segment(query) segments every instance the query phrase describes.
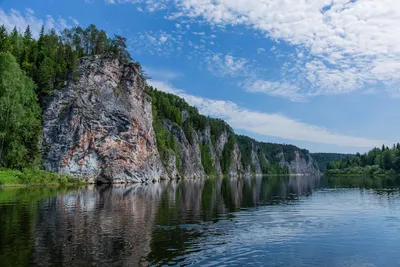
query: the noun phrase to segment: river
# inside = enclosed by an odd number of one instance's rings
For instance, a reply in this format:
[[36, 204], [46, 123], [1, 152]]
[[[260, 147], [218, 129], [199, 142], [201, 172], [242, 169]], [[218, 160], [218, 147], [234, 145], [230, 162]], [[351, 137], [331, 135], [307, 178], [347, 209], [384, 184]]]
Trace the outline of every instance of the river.
[[0, 189], [0, 266], [161, 266], [165, 265], [236, 266], [400, 266], [400, 182], [398, 178], [358, 178], [354, 177], [324, 178], [303, 176], [299, 177], [269, 177], [241, 179], [211, 179], [156, 183], [147, 185], [101, 186], [88, 186], [76, 188], [44, 188]]

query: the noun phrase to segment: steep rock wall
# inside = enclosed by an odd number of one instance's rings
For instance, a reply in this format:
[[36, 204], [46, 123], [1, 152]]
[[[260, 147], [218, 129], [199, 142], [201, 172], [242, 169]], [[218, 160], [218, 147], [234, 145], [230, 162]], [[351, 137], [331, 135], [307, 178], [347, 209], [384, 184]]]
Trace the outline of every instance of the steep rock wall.
[[[174, 172], [180, 173], [183, 178], [193, 179], [194, 178], [203, 178], [205, 175], [204, 169], [201, 160], [201, 154], [199, 144], [200, 140], [196, 132], [192, 131], [192, 143], [190, 143], [185, 134], [183, 130], [177, 125], [168, 121], [164, 121], [162, 122], [166, 129], [173, 137], [177, 143], [179, 147], [179, 155], [173, 155], [177, 161], [176, 157], [180, 157], [181, 167], [180, 165], [180, 170], [177, 170], [176, 165], [174, 169], [171, 165], [170, 169]], [[169, 175], [171, 172], [169, 170]]]
[[[82, 59], [76, 72], [63, 89], [53, 95], [44, 111], [44, 134], [42, 150], [45, 162], [45, 167], [48, 171], [84, 177], [88, 182], [121, 183], [156, 181], [163, 179], [190, 179], [203, 178], [208, 175], [248, 176], [274, 173], [307, 174], [319, 174], [319, 169], [308, 152], [293, 146], [261, 143], [247, 137], [234, 135], [233, 130], [222, 120], [208, 118], [200, 115], [197, 110], [176, 96], [149, 90], [139, 68], [134, 64], [123, 64], [111, 56], [96, 56]], [[156, 140], [153, 124], [154, 115], [155, 128], [160, 139]], [[159, 140], [164, 141], [164, 146], [156, 147]]]
[[283, 153], [281, 153], [277, 156], [280, 160], [280, 166], [288, 168], [290, 174], [301, 175], [320, 175], [320, 171], [319, 171], [317, 163], [314, 160], [309, 154], [305, 157], [300, 155], [299, 151], [295, 151], [295, 159], [291, 161], [290, 162], [285, 159]]
[[85, 177], [89, 182], [121, 183], [132, 182], [142, 182], [158, 180], [163, 177], [164, 170], [161, 163], [152, 126], [152, 111], [151, 100], [144, 91], [145, 87], [145, 81], [136, 67], [132, 64], [123, 64], [111, 56], [96, 57], [82, 59], [75, 74], [75, 78], [70, 80], [64, 88], [53, 95], [43, 115], [44, 125], [43, 155], [45, 162], [45, 168], [49, 171]]

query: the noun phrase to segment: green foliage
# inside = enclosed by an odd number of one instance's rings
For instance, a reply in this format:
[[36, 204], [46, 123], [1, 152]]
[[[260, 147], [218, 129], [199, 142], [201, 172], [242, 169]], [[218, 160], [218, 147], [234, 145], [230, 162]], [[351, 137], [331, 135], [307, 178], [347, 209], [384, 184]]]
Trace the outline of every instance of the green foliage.
[[376, 147], [367, 153], [363, 154], [358, 153], [354, 156], [350, 156], [340, 160], [329, 162], [327, 168], [327, 173], [336, 175], [339, 174], [376, 174], [374, 175], [391, 174], [400, 173], [400, 144], [396, 144], [391, 148], [383, 145], [381, 149]]
[[0, 170], [0, 185], [44, 185], [53, 184], [62, 185], [70, 183], [75, 183], [79, 182], [78, 180], [68, 176], [58, 176], [57, 174], [51, 173], [41, 170], [37, 168], [25, 168], [21, 171], [16, 170], [4, 169]]
[[280, 166], [279, 161], [278, 155], [282, 154], [286, 161], [291, 161], [295, 159], [295, 151], [299, 151], [298, 152], [302, 158], [303, 157], [308, 161], [309, 151], [300, 149], [298, 147], [291, 145], [278, 144], [259, 142], [246, 136], [237, 135], [237, 140], [240, 150], [242, 163], [244, 167], [250, 166], [252, 170], [256, 167], [254, 165], [252, 162], [252, 151], [254, 148], [259, 159], [259, 163], [263, 174], [287, 174], [289, 173], [288, 169]]
[[[183, 99], [178, 96], [159, 91], [150, 86], [146, 88], [147, 93], [151, 96], [152, 100], [154, 129], [155, 129], [157, 141], [157, 145], [164, 162], [166, 161], [165, 155], [171, 152], [172, 144], [167, 142], [168, 136], [169, 135], [160, 121], [166, 120], [173, 123], [182, 129], [186, 137], [191, 144], [193, 144], [193, 132], [204, 132], [209, 126], [210, 132], [210, 136], [213, 146], [224, 131], [233, 136], [233, 131], [229, 125], [222, 120], [207, 117], [199, 114], [198, 110], [190, 105]], [[210, 175], [215, 173], [215, 168], [214, 163], [211, 157], [211, 152], [208, 144], [202, 143], [200, 147], [202, 164], [205, 170], [206, 174]], [[227, 164], [231, 162], [231, 153], [233, 150], [233, 144], [232, 149], [225, 151], [221, 160]], [[230, 166], [230, 164], [226, 169], [226, 173]]]
[[[208, 127], [210, 127], [211, 140], [214, 145], [223, 132], [233, 133], [232, 128], [227, 123], [220, 119], [215, 119], [201, 115], [196, 108], [191, 106], [183, 99], [178, 96], [171, 94], [159, 91], [149, 85], [146, 89], [148, 93], [152, 98], [153, 110], [157, 112], [157, 117], [161, 120], [166, 119], [175, 123], [183, 129], [188, 140], [192, 143], [192, 130], [196, 131], [202, 131]], [[185, 119], [184, 121], [183, 114], [185, 114]]]
[[216, 170], [215, 169], [214, 162], [211, 156], [211, 153], [209, 145], [205, 144], [200, 144], [201, 157], [201, 161], [204, 168], [206, 174], [209, 175], [215, 174]]
[[319, 169], [321, 172], [325, 172], [327, 169], [327, 165], [332, 162], [344, 159], [350, 157], [350, 158], [354, 156], [354, 155], [349, 154], [329, 153], [312, 153], [311, 155], [313, 159], [317, 162]]
[[[180, 151], [179, 146], [172, 135], [172, 134], [168, 133], [164, 127], [161, 123], [156, 117], [154, 120], [153, 118], [153, 124], [154, 130], [156, 134], [157, 147], [160, 155], [161, 160], [165, 167], [167, 167], [167, 166], [170, 156], [175, 156], [176, 162], [176, 167], [179, 171], [181, 167]], [[153, 115], [154, 117], [154, 112]]]
[[252, 166], [252, 158], [253, 144], [255, 144], [255, 140], [252, 139], [248, 137], [239, 135], [241, 136], [237, 136], [237, 140], [241, 154], [241, 158], [242, 164], [245, 168], [248, 166]]
[[[108, 53], [113, 55], [123, 62], [128, 64], [132, 60], [127, 50], [126, 39], [117, 35], [112, 38], [107, 37], [105, 31], [97, 29], [94, 25], [90, 25], [86, 28], [76, 27], [69, 29], [64, 29], [59, 35], [53, 28], [46, 32], [43, 26], [38, 40], [33, 39], [29, 25], [23, 34], [19, 33], [15, 27], [9, 35], [3, 25], [0, 29], [0, 52], [10, 52], [15, 56], [21, 68], [38, 86], [38, 95], [41, 104], [44, 105], [46, 96], [54, 91], [62, 88], [66, 80], [72, 75], [76, 69], [79, 59], [85, 56], [100, 55]], [[138, 67], [141, 74], [144, 75], [139, 63], [133, 63]]]
[[22, 167], [32, 164], [37, 163], [39, 156], [39, 138], [41, 134], [41, 111], [37, 101], [37, 97], [35, 93], [35, 86], [31, 79], [27, 77], [20, 68], [14, 56], [7, 52], [0, 52], [0, 163], [4, 166], [13, 168]]
[[235, 141], [236, 139], [234, 134], [232, 132], [229, 136], [228, 140], [224, 147], [222, 154], [221, 163], [221, 167], [223, 174], [228, 174], [231, 166], [232, 161], [232, 157], [234, 149]]
[[156, 111], [158, 119], [167, 119], [173, 122], [182, 127], [183, 123], [181, 112], [181, 107], [183, 103], [187, 103], [184, 100], [172, 94], [169, 94], [158, 91], [148, 87], [147, 91], [151, 95], [152, 99], [153, 110]]

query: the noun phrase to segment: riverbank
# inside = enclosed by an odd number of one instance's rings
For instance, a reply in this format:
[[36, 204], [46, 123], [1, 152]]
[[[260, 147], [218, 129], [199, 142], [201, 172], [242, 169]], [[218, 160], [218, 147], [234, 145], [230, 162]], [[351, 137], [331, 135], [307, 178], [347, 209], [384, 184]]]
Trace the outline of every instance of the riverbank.
[[323, 176], [330, 178], [355, 178], [370, 178], [387, 179], [391, 179], [393, 178], [400, 179], [400, 174], [388, 173], [373, 174], [363, 173], [334, 173], [336, 174], [328, 173], [324, 173]]
[[56, 174], [47, 172], [39, 169], [33, 168], [26, 168], [21, 171], [10, 169], [0, 169], [0, 187], [15, 187], [38, 186], [49, 186], [68, 185], [72, 185], [87, 184], [80, 179], [70, 176], [60, 176]]

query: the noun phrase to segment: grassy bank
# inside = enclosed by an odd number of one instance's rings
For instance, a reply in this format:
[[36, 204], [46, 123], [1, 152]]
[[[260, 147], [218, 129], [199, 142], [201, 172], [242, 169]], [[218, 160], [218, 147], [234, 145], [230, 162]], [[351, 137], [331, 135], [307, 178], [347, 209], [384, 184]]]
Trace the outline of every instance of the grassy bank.
[[57, 185], [80, 184], [84, 184], [82, 180], [69, 176], [59, 176], [56, 174], [47, 172], [39, 169], [33, 168], [26, 168], [22, 171], [9, 169], [0, 169], [0, 186], [4, 186], [8, 187], [15, 186], [24, 186]]

